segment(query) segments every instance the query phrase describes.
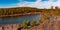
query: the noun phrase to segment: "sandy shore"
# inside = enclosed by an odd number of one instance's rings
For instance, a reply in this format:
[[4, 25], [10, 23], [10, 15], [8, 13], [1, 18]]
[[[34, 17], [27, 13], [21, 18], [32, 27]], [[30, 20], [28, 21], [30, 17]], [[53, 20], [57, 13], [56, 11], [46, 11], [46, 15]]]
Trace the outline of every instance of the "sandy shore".
[[29, 13], [17, 14], [5, 15], [1, 15], [0, 17], [4, 17], [15, 16], [27, 15], [36, 14], [40, 14], [40, 12], [29, 12]]

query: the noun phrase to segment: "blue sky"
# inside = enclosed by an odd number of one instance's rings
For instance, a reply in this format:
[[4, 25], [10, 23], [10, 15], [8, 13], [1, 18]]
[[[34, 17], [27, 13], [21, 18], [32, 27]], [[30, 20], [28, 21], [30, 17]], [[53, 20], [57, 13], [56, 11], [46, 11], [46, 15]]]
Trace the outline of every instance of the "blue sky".
[[31, 2], [35, 2], [37, 0], [23, 0], [26, 1]]
[[9, 4], [18, 3], [20, 1], [16, 0], [0, 0], [0, 4], [7, 4], [5, 5]]
[[[0, 0], [0, 4], [3, 5], [12, 4], [19, 3], [21, 1], [17, 0]], [[35, 2], [37, 0], [22, 0], [24, 1], [31, 2]]]
[[34, 7], [43, 8], [47, 8], [45, 7], [49, 8], [49, 6], [59, 6], [60, 4], [59, 5], [60, 0], [0, 0], [0, 8], [4, 8], [8, 7], [6, 8], [13, 7]]

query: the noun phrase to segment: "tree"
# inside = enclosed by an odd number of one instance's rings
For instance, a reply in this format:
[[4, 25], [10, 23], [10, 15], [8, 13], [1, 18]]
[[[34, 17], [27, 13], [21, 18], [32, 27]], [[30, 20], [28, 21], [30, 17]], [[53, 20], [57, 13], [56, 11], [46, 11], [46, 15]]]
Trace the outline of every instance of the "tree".
[[31, 27], [32, 27], [36, 25], [36, 21], [34, 19], [31, 23]]

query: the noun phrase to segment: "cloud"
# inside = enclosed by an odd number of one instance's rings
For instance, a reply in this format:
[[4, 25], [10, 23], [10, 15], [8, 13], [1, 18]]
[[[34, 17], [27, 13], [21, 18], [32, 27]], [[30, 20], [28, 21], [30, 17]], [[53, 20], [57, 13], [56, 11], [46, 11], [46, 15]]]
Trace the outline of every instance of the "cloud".
[[56, 0], [54, 1], [55, 0], [50, 0], [46, 2], [42, 2], [41, 0], [37, 0], [36, 2], [26, 2], [18, 6], [23, 7], [31, 7], [42, 8], [50, 8], [52, 6], [56, 7], [54, 6], [56, 6], [60, 7], [60, 3], [59, 5], [60, 1], [60, 0]]
[[[41, 1], [43, 0], [37, 0], [34, 2], [30, 2], [22, 0], [19, 0], [20, 2], [16, 4], [12, 4], [9, 6], [7, 7], [31, 7], [42, 8], [50, 8], [51, 6], [55, 6], [53, 7], [57, 6], [60, 7], [60, 3], [59, 5], [60, 1], [60, 0], [51, 0], [43, 2]], [[1, 7], [1, 6], [0, 5], [0, 7]]]

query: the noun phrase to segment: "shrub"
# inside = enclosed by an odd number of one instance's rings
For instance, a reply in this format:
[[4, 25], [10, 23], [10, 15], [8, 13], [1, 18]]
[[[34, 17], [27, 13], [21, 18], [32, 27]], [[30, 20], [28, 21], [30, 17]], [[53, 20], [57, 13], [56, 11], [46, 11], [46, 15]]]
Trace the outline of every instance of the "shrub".
[[31, 27], [32, 27], [36, 25], [36, 21], [34, 19], [31, 23]]
[[27, 28], [27, 22], [25, 20], [22, 25], [22, 26], [24, 29]]
[[40, 23], [43, 23], [43, 20], [39, 20]]
[[27, 24], [27, 26], [30, 26], [30, 21], [28, 19]]

